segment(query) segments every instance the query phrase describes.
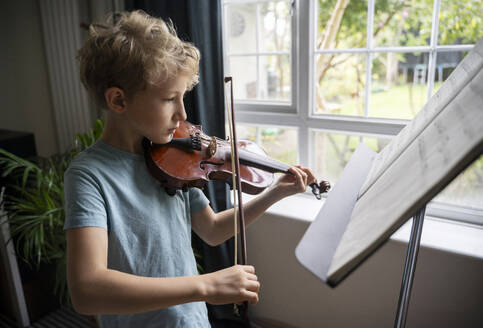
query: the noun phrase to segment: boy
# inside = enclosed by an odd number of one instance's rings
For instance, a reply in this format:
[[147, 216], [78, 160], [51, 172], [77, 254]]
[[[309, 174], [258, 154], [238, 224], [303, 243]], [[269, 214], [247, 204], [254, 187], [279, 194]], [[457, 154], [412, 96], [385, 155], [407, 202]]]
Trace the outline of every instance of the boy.
[[[210, 245], [218, 245], [233, 236], [233, 209], [215, 214], [208, 205], [209, 201], [199, 189], [190, 188], [188, 192], [177, 191], [172, 198], [149, 173], [144, 162], [141, 140], [144, 136], [156, 143], [168, 143], [180, 121], [187, 120], [182, 96], [198, 82], [199, 51], [193, 46], [179, 39], [173, 29], [161, 20], [139, 11], [122, 14], [116, 23], [108, 26], [91, 25], [89, 38], [79, 52], [82, 81], [96, 102], [106, 110], [106, 123], [101, 139], [76, 157], [65, 174], [67, 254], [67, 274], [70, 294], [75, 310], [85, 314], [98, 314], [102, 327], [209, 327], [205, 302], [213, 304], [241, 303], [247, 301], [256, 305], [260, 286], [253, 267], [238, 265], [208, 274], [198, 275], [191, 244], [191, 229]], [[246, 224], [250, 224], [271, 205], [282, 198], [305, 190], [309, 183], [316, 181], [309, 169], [293, 167], [294, 176], [285, 175], [268, 191], [245, 205]]]

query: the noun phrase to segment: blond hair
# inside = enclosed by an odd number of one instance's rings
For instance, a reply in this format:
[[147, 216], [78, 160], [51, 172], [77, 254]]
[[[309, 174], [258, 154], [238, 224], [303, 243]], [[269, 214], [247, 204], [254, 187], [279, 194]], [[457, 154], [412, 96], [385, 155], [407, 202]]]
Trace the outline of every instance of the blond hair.
[[122, 89], [128, 98], [132, 96], [137, 92], [144, 89], [148, 84], [153, 85], [166, 80], [180, 73], [188, 73], [191, 77], [187, 90], [192, 89], [198, 82], [198, 74], [200, 55], [199, 50], [193, 45], [178, 38], [171, 21], [167, 23], [161, 19], [152, 17], [144, 12], [139, 10], [109, 16], [105, 24], [90, 24], [88, 38], [78, 53], [77, 58], [79, 60], [81, 81], [99, 106], [107, 108], [104, 96], [105, 90], [111, 87], [118, 87]]

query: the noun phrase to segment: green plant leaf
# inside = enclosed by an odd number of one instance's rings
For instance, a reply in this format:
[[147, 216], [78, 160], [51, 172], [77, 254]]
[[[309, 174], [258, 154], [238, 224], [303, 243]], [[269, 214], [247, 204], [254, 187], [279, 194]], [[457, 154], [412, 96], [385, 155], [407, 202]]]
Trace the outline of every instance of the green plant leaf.
[[7, 185], [5, 198], [2, 203], [8, 214], [8, 221], [10, 225], [11, 239], [16, 241], [15, 247], [20, 258], [31, 267], [39, 267], [41, 263], [55, 261], [57, 266], [55, 291], [64, 304], [69, 301], [65, 272], [66, 243], [63, 228], [65, 219], [64, 202], [64, 174], [70, 163], [77, 154], [97, 141], [102, 134], [104, 124], [102, 120], [95, 120], [94, 129], [84, 133], [76, 135], [76, 148], [61, 154], [57, 154], [46, 158], [38, 157], [31, 161], [25, 160], [0, 148], [0, 166], [2, 170], [2, 176], [10, 176], [13, 182]]
[[22, 187], [25, 187], [27, 182], [27, 180], [29, 176], [29, 174], [32, 169], [31, 167], [27, 167], [24, 172], [23, 174], [22, 183]]

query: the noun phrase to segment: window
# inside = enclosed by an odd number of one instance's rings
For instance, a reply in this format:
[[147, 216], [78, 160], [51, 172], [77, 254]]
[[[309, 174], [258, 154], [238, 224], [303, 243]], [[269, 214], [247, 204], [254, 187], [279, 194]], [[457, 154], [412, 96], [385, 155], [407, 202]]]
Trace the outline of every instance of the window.
[[234, 2], [224, 7], [225, 25], [226, 66], [233, 76], [237, 76], [237, 82], [234, 86], [234, 96], [244, 110], [251, 110], [253, 106], [242, 106], [246, 103], [251, 104], [255, 103], [267, 110], [270, 105], [278, 106], [278, 110], [288, 110], [293, 107], [292, 89], [293, 85], [292, 44], [292, 3], [288, 1], [244, 1], [240, 2]]
[[[310, 167], [320, 176], [335, 181], [359, 142], [364, 142], [378, 152], [412, 119], [481, 37], [483, 3], [478, 0], [293, 0], [223, 0], [225, 72], [233, 76], [237, 117], [240, 126], [239, 137], [258, 139], [272, 157], [291, 164], [295, 157], [302, 165]], [[483, 223], [483, 155], [433, 200], [428, 211], [442, 209], [453, 218]]]

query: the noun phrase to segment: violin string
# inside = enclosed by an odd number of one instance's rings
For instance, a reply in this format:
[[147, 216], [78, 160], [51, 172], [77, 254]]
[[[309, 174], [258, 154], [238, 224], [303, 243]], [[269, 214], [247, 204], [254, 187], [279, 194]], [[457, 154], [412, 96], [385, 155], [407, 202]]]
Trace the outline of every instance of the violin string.
[[[263, 154], [256, 153], [249, 150], [239, 149], [239, 152], [242, 158], [250, 159], [252, 162], [265, 164], [267, 166], [271, 166], [281, 170], [282, 172], [287, 171], [290, 166], [284, 163], [277, 160], [271, 158]], [[215, 136], [215, 140], [217, 141], [217, 146], [223, 146], [222, 142], [226, 144], [226, 140], [221, 139]], [[205, 136], [200, 136], [200, 140], [201, 139], [205, 141], [211, 142], [211, 139]], [[230, 125], [230, 134], [232, 130]], [[227, 114], [231, 117], [231, 113]], [[226, 101], [226, 94], [225, 99]], [[233, 147], [232, 152], [233, 154]], [[230, 137], [232, 140], [231, 136]], [[231, 140], [230, 143], [231, 145]]]
[[253, 163], [257, 163], [266, 165], [266, 166], [275, 168], [281, 170], [281, 172], [284, 172], [288, 170], [291, 166], [282, 162], [279, 161], [271, 158], [267, 156], [262, 155], [252, 152], [246, 150], [240, 149], [239, 152], [241, 156], [242, 159], [250, 161]]
[[237, 260], [237, 252], [238, 254], [237, 247], [238, 242], [237, 239], [237, 212], [238, 214], [237, 205], [237, 199], [238, 199], [236, 183], [236, 175], [235, 164], [234, 153], [233, 130], [231, 114], [231, 110], [229, 108], [229, 103], [227, 98], [226, 85], [225, 83], [225, 102], [227, 110], [228, 116], [228, 122], [230, 137], [231, 154], [232, 174], [232, 183], [234, 211], [234, 265], [237, 265], [238, 261]]

